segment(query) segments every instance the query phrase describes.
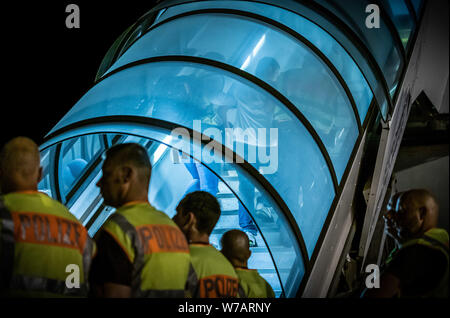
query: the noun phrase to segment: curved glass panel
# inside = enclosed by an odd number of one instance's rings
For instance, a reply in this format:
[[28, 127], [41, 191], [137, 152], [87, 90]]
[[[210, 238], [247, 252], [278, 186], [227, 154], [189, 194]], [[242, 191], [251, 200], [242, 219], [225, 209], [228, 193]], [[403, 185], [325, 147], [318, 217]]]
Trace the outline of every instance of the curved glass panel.
[[336, 68], [344, 79], [355, 101], [359, 114], [361, 123], [363, 122], [369, 108], [373, 95], [363, 75], [354, 61], [341, 45], [328, 33], [316, 24], [305, 18], [293, 12], [277, 7], [261, 3], [242, 1], [215, 1], [207, 3], [201, 2], [188, 3], [171, 7], [166, 10], [153, 24], [159, 23], [171, 17], [181, 13], [207, 8], [220, 8], [241, 10], [261, 15], [267, 17], [285, 25], [298, 33], [304, 37], [320, 50], [331, 62]]
[[[196, 161], [198, 171], [207, 174], [212, 183], [217, 185], [214, 193], [221, 204], [222, 214], [210, 238], [210, 242], [218, 248], [221, 235], [231, 229], [240, 229], [242, 216], [237, 212], [238, 200], [251, 207], [250, 213], [254, 216], [253, 220], [258, 226], [257, 239], [258, 247], [251, 247], [252, 255], [249, 261], [249, 267], [257, 269], [260, 273], [271, 285], [278, 297], [282, 294], [283, 288], [288, 297], [294, 297], [304, 273], [304, 269], [301, 254], [295, 241], [295, 237], [282, 213], [274, 202], [268, 198], [267, 202], [271, 212], [271, 219], [261, 217], [253, 205], [255, 193], [265, 197], [271, 196], [251, 177], [237, 165], [218, 161], [209, 166], [211, 170]], [[162, 136], [151, 134], [152, 128], [146, 127], [148, 136], [157, 137], [164, 143], [148, 138], [144, 138], [136, 136], [110, 133], [106, 136], [116, 143], [137, 142], [147, 149], [153, 166], [149, 194], [149, 199], [152, 205], [165, 212], [171, 217], [175, 214], [175, 207], [185, 194], [195, 190], [204, 190], [204, 186], [194, 190], [192, 186], [197, 180], [192, 174], [188, 164], [195, 161], [187, 160], [183, 162], [174, 160], [181, 152], [170, 146], [172, 139], [167, 133]], [[91, 178], [85, 177], [86, 182], [77, 185], [78, 197], [83, 197], [84, 204], [75, 203], [71, 208], [72, 213], [86, 225], [90, 235], [94, 235], [114, 209], [106, 207], [102, 204], [103, 199], [98, 191], [91, 191], [101, 176], [100, 168], [83, 172], [91, 174]], [[184, 144], [177, 140], [176, 144], [182, 148], [189, 146], [195, 148], [194, 152], [202, 151], [202, 147], [190, 141]], [[73, 146], [81, 136], [63, 141]], [[101, 167], [102, 161], [92, 160], [89, 164]], [[123, 124], [122, 130], [131, 131], [127, 124]], [[254, 193], [247, 191], [250, 187]], [[245, 185], [241, 183], [247, 183], [252, 186]], [[98, 134], [93, 136], [104, 136]]]
[[[311, 255], [335, 194], [328, 167], [316, 143], [298, 119], [272, 96], [252, 83], [216, 68], [191, 63], [171, 62], [161, 62], [141, 65], [126, 69], [107, 78], [99, 83], [87, 93], [57, 125], [53, 131], [70, 124], [86, 119], [113, 115], [150, 117], [163, 120], [190, 128], [228, 146], [262, 173], [282, 197], [293, 214], [303, 234], [310, 255]], [[282, 164], [278, 164], [278, 158], [283, 158]], [[207, 159], [208, 155], [202, 157], [202, 163]]]
[[380, 0], [384, 8], [397, 29], [398, 32], [403, 45], [406, 48], [409, 39], [413, 28], [414, 28], [414, 20], [410, 13], [406, 4], [404, 0]]
[[53, 162], [52, 157], [54, 155], [53, 152], [48, 149], [48, 150], [42, 152], [41, 155], [41, 166], [43, 170], [42, 171], [42, 178], [39, 183], [38, 186], [38, 190], [41, 192], [45, 193], [49, 196], [52, 197], [54, 191], [52, 190], [53, 186], [51, 179], [52, 175], [52, 171], [51, 164]]
[[[76, 139], [72, 139], [63, 143], [61, 149], [61, 160], [58, 162], [59, 166], [59, 183], [61, 196], [65, 198], [76, 182], [82, 175], [84, 170], [88, 168], [90, 162], [99, 155], [100, 150], [102, 150], [102, 143], [100, 139], [100, 135], [85, 135], [87, 136], [82, 136]], [[63, 202], [66, 202], [64, 198]]]
[[[180, 18], [163, 25], [148, 33], [140, 39], [114, 64], [113, 69], [134, 61], [154, 56], [172, 55], [190, 55], [210, 58], [237, 67], [258, 77], [275, 88], [290, 100], [307, 118], [320, 136], [329, 154], [335, 168], [338, 180], [342, 177], [359, 132], [354, 114], [345, 92], [334, 75], [322, 61], [298, 40], [272, 29], [268, 25], [256, 23], [243, 17], [211, 14]], [[284, 54], [280, 55], [279, 50], [282, 46]]]
[[366, 11], [367, 6], [372, 3], [368, 0], [362, 0], [358, 1], [350, 0], [314, 0], [335, 14], [350, 27], [363, 42], [372, 54], [380, 67], [382, 71], [389, 89], [392, 89], [397, 83], [402, 64], [401, 55], [398, 48], [395, 46], [395, 42], [391, 33], [384, 21], [382, 14], [380, 17], [380, 27], [368, 29], [366, 26], [366, 20], [369, 14]]

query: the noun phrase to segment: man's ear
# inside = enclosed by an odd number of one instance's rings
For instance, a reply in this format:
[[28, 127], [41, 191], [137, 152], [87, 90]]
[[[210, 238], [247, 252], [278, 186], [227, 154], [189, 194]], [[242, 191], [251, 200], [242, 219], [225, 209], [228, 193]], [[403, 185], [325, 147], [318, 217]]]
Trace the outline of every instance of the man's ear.
[[419, 210], [419, 216], [421, 221], [425, 221], [424, 220], [427, 214], [427, 209], [424, 205], [423, 207], [420, 207]]
[[192, 228], [196, 227], [196, 218], [194, 214], [195, 213], [189, 212], [188, 211], [186, 226], [191, 229]]
[[190, 232], [196, 221], [195, 216], [192, 212], [190, 212], [186, 214], [188, 215], [182, 217], [184, 222], [184, 223], [179, 225], [183, 233], [185, 233], [187, 237], [189, 232]]
[[132, 178], [134, 172], [132, 168], [129, 166], [122, 166], [121, 169], [121, 181], [125, 183], [130, 181]]

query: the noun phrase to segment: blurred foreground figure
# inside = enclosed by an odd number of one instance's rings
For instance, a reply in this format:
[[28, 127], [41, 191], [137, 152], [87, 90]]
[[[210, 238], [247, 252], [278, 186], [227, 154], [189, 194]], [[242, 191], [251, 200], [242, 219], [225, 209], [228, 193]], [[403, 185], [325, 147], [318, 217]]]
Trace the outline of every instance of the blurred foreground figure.
[[103, 176], [98, 183], [105, 204], [116, 208], [116, 210], [103, 225], [97, 236], [98, 253], [93, 262], [90, 280], [94, 288], [93, 296], [121, 298], [134, 297], [183, 298], [185, 294], [185, 286], [188, 274], [190, 260], [188, 244], [183, 234], [174, 222], [164, 213], [155, 209], [148, 201], [148, 195], [151, 172], [151, 165], [146, 149], [138, 144], [127, 143], [114, 146], [108, 150], [102, 169]]
[[188, 296], [196, 298], [222, 298], [237, 297], [238, 293], [238, 277], [232, 265], [216, 248], [209, 244], [209, 237], [219, 219], [221, 213], [219, 203], [216, 198], [209, 193], [204, 191], [195, 191], [185, 196], [180, 202], [176, 209], [177, 213], [173, 218], [188, 239], [192, 265], [187, 284]]
[[386, 224], [385, 229], [388, 235], [394, 238], [397, 246], [392, 252], [386, 261], [380, 280], [380, 287], [367, 290], [363, 296], [368, 297], [421, 297], [444, 298], [448, 297], [449, 250], [449, 239], [448, 234], [445, 230], [437, 228], [438, 212], [438, 205], [433, 195], [425, 189], [415, 189], [395, 194], [391, 199], [388, 206], [387, 212], [384, 216]]
[[234, 267], [239, 279], [239, 296], [242, 298], [274, 298], [275, 296], [274, 291], [264, 278], [263, 279], [255, 269], [248, 269], [248, 260], [251, 255], [249, 239], [245, 232], [238, 230], [230, 230], [223, 235], [221, 241], [222, 249], [221, 251]]
[[63, 205], [37, 190], [42, 174], [39, 151], [37, 146], [31, 139], [23, 137], [17, 137], [8, 142], [2, 149], [0, 153], [0, 187], [2, 193], [0, 207], [0, 262], [1, 292], [2, 296], [25, 297], [54, 297], [87, 296], [88, 291], [87, 280], [90, 264], [95, 247], [86, 230], [83, 226]]

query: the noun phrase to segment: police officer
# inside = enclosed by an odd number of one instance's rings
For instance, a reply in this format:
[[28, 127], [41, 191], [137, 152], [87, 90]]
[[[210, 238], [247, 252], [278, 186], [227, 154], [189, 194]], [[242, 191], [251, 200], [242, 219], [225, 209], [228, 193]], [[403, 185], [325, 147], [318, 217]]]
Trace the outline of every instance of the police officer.
[[223, 235], [221, 239], [222, 250], [221, 251], [234, 267], [239, 279], [239, 294], [240, 298], [272, 298], [276, 297], [272, 288], [263, 277], [261, 277], [257, 271], [253, 269], [248, 269], [248, 260], [251, 255], [249, 240], [247, 235], [243, 231], [237, 230], [230, 230]]
[[429, 191], [422, 189], [415, 189], [395, 194], [390, 200], [387, 212], [384, 216], [386, 225], [385, 229], [387, 234], [395, 240], [397, 246], [386, 260], [380, 279], [380, 288], [367, 290], [363, 295], [367, 297], [431, 297], [444, 298], [448, 297], [448, 284], [449, 262], [448, 246], [449, 242], [448, 233], [443, 229], [437, 228], [438, 214], [438, 205], [434, 197]]
[[106, 154], [106, 158], [102, 167], [102, 177], [98, 183], [105, 204], [117, 209], [104, 224], [96, 237], [99, 252], [93, 261], [90, 279], [93, 286], [93, 296], [104, 297], [152, 297], [167, 298], [174, 297], [181, 298], [185, 296], [185, 288], [190, 262], [189, 250], [187, 242], [183, 234], [174, 222], [164, 213], [155, 209], [148, 201], [148, 195], [151, 170], [151, 165], [146, 149], [136, 143], [125, 143], [110, 148]]
[[0, 187], [3, 194], [0, 198], [0, 229], [1, 292], [3, 296], [28, 297], [49, 297], [86, 296], [88, 291], [87, 278], [92, 257], [95, 247], [86, 230], [82, 225], [63, 205], [38, 191], [38, 183], [42, 175], [42, 169], [40, 165], [40, 154], [37, 146], [31, 139], [24, 137], [17, 137], [5, 144], [0, 153]]
[[186, 195], [180, 202], [176, 209], [177, 213], [173, 219], [182, 230], [188, 239], [192, 266], [187, 285], [188, 295], [195, 298], [225, 298], [238, 296], [238, 277], [231, 263], [215, 248], [209, 244], [209, 237], [221, 215], [220, 206], [216, 198], [209, 193], [204, 191], [196, 191]]

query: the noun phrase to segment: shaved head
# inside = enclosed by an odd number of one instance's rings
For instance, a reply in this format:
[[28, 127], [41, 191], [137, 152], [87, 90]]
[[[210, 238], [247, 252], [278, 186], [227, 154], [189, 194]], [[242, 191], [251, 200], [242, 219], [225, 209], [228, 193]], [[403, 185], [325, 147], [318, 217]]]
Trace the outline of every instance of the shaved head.
[[388, 207], [387, 212], [384, 216], [386, 223], [386, 229], [387, 233], [399, 242], [402, 242], [412, 238], [421, 236], [430, 229], [437, 227], [439, 212], [439, 208], [436, 199], [432, 193], [425, 189], [413, 189], [406, 191], [397, 193], [391, 197]]
[[4, 145], [0, 152], [0, 186], [3, 193], [7, 193], [17, 191], [36, 190], [41, 176], [40, 159], [40, 155], [38, 147], [34, 141], [26, 137], [15, 137]]
[[243, 231], [237, 230], [230, 230], [223, 235], [221, 241], [222, 249], [221, 251], [225, 256], [234, 266], [245, 267], [247, 266], [247, 262], [251, 254], [249, 246], [249, 240], [247, 235]]
[[422, 213], [423, 221], [424, 221], [423, 230], [426, 231], [437, 226], [439, 214], [439, 207], [437, 201], [435, 197], [432, 193], [425, 189], [411, 189], [413, 190], [406, 191], [401, 198], [401, 204], [411, 205], [420, 209]]

